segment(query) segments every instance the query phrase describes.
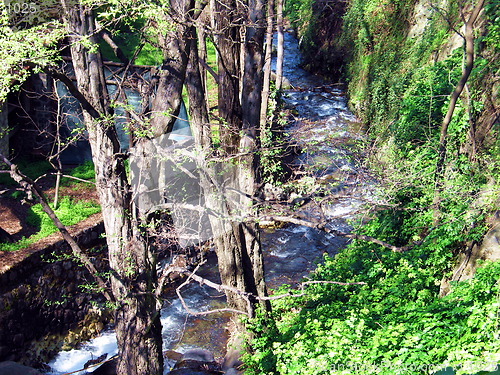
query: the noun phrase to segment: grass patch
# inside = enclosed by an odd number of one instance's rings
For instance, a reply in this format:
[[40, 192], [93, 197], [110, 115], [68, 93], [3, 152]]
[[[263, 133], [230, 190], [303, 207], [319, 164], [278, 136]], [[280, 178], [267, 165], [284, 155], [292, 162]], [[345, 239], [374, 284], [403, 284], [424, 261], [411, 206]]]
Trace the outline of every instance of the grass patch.
[[[15, 243], [6, 243], [0, 244], [0, 251], [15, 251], [24, 248], [37, 241], [54, 233], [57, 229], [49, 217], [44, 213], [40, 204], [37, 204], [31, 207], [26, 219], [27, 224], [39, 228], [37, 233], [27, 238], [23, 238], [19, 241]], [[59, 208], [55, 212], [58, 217], [65, 226], [73, 225], [87, 218], [93, 214], [100, 212], [100, 207], [96, 202], [74, 201], [67, 196], [62, 198], [59, 204]]]
[[[92, 161], [87, 161], [82, 164], [70, 170], [67, 174], [74, 177], [88, 181], [95, 182], [95, 174], [94, 165]], [[77, 186], [83, 184], [87, 184], [70, 178], [64, 177], [62, 180], [62, 186]]]

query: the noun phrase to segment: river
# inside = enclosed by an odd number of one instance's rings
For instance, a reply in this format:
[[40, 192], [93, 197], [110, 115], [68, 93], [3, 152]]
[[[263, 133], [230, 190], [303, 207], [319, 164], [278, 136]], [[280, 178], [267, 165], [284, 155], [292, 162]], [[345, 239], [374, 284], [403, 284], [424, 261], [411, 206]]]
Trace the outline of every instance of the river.
[[[334, 200], [321, 203], [321, 209], [336, 230], [350, 231], [348, 221], [369, 196], [370, 178], [357, 164], [353, 147], [357, 140], [358, 121], [348, 110], [345, 96], [338, 85], [330, 84], [300, 68], [300, 54], [297, 41], [289, 32], [285, 36], [285, 51], [284, 76], [290, 85], [284, 94], [285, 107], [293, 114], [286, 129], [290, 139], [295, 140], [302, 151], [293, 161], [293, 167], [303, 179], [318, 182], [326, 189], [334, 193]], [[265, 260], [266, 280], [271, 287], [297, 282], [312, 270], [325, 253], [333, 255], [346, 244], [345, 240], [305, 226], [289, 225], [279, 229], [264, 229], [262, 235], [263, 248]], [[192, 348], [202, 348], [211, 351], [217, 359], [225, 355], [229, 317], [226, 313], [194, 317], [187, 314], [178, 298], [169, 296], [161, 313], [163, 331], [164, 349], [172, 349], [181, 353]], [[48, 364], [52, 370], [51, 374], [62, 374], [82, 369], [86, 362], [104, 355], [109, 357], [117, 353], [115, 334], [109, 331], [83, 345], [78, 349], [60, 353]], [[224, 298], [212, 290], [193, 284], [183, 291], [187, 304], [195, 311], [204, 311], [224, 306]], [[201, 275], [218, 282], [216, 260], [213, 256], [200, 271]], [[303, 208], [303, 215], [318, 216], [318, 207], [308, 205]]]

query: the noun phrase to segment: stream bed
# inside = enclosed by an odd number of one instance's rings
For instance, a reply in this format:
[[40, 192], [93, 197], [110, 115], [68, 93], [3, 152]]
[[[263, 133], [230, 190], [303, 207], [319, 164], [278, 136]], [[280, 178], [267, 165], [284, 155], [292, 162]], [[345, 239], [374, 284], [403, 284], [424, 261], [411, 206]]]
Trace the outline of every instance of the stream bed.
[[[353, 150], [360, 124], [347, 108], [346, 99], [339, 85], [330, 84], [300, 68], [300, 54], [297, 40], [288, 32], [285, 38], [284, 76], [290, 85], [285, 91], [285, 106], [294, 116], [285, 130], [303, 152], [294, 159], [292, 169], [301, 171], [304, 177], [322, 182], [323, 187], [337, 195], [334, 200], [322, 205], [321, 209], [333, 228], [344, 232], [351, 230], [348, 221], [368, 197], [371, 183], [369, 177], [355, 162]], [[293, 284], [309, 274], [325, 254], [333, 255], [346, 244], [346, 240], [305, 226], [288, 225], [278, 229], [264, 229], [261, 236], [264, 254], [266, 280], [271, 288], [284, 284]], [[173, 294], [167, 298], [161, 314], [163, 330], [164, 350], [171, 349], [181, 353], [193, 348], [201, 348], [211, 351], [216, 359], [224, 358], [228, 336], [227, 326], [230, 320], [229, 315], [219, 313], [206, 316], [191, 316], [187, 314], [178, 298]], [[117, 352], [114, 332], [105, 332], [100, 336], [82, 345], [79, 349], [60, 353], [48, 364], [52, 370], [50, 374], [62, 374], [82, 369], [87, 361], [103, 356], [110, 357]], [[192, 284], [183, 290], [186, 302], [194, 311], [204, 311], [224, 306], [224, 297], [208, 288]], [[214, 254], [197, 274], [217, 282], [217, 262]], [[314, 209], [304, 213], [313, 216], [318, 214]], [[92, 372], [90, 369], [76, 373]], [[166, 374], [170, 367], [166, 364]]]

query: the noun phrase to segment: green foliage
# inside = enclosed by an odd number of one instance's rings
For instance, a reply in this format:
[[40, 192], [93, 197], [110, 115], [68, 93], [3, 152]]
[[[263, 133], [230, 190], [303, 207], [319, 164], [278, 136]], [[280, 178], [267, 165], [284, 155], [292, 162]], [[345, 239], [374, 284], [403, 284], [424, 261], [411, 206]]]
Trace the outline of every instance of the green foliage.
[[[57, 231], [57, 229], [49, 217], [44, 213], [40, 204], [36, 204], [30, 209], [26, 218], [26, 223], [31, 226], [38, 228], [38, 232], [28, 238], [24, 238], [14, 244], [6, 243], [0, 244], [0, 251], [14, 251], [24, 248], [37, 241]], [[85, 219], [89, 216], [100, 211], [100, 207], [96, 204], [91, 202], [85, 202], [81, 201], [75, 202], [66, 196], [61, 199], [58, 209], [54, 211], [58, 217], [65, 226], [73, 225]]]
[[[10, 7], [8, 2], [0, 2], [0, 59], [0, 103], [4, 101], [9, 92], [18, 89], [21, 83], [32, 73], [28, 68], [31, 63], [39, 67], [53, 64], [59, 60], [58, 47], [57, 43], [64, 37], [64, 29], [62, 23], [55, 20], [47, 20], [43, 19], [44, 15], [37, 7], [41, 4], [33, 2], [36, 6], [34, 10], [28, 10], [21, 19], [21, 24], [16, 27], [12, 25], [12, 12], [16, 10], [14, 8], [15, 3], [10, 4], [14, 7]], [[32, 17], [38, 17], [36, 20]]]
[[484, 39], [485, 42], [496, 52], [500, 52], [500, 0], [491, 0], [486, 2], [485, 7], [485, 12], [487, 16], [488, 21], [487, 29], [488, 31]]
[[299, 34], [302, 35], [306, 34], [307, 29], [312, 26], [311, 17], [312, 19], [312, 8], [313, 0], [292, 0], [284, 2], [284, 14], [291, 23], [294, 28], [299, 31]]
[[[145, 40], [140, 31], [144, 26], [144, 19], [138, 19], [133, 22], [128, 20], [121, 25], [114, 31], [113, 38], [114, 42], [118, 45], [128, 59], [132, 59], [140, 46], [141, 48], [134, 61], [134, 64], [139, 65], [146, 65], [157, 66], [161, 65], [163, 58], [161, 50]], [[101, 53], [103, 54], [104, 58], [111, 61], [120, 62], [109, 45], [101, 40], [100, 45]]]
[[[277, 96], [278, 94], [273, 83], [272, 83], [269, 97], [267, 115], [268, 120], [265, 128], [261, 130], [261, 135], [260, 166], [263, 181], [274, 184], [280, 184], [283, 173], [282, 156], [285, 145], [285, 135], [280, 131], [276, 131], [276, 128], [281, 129], [286, 121], [285, 114], [282, 109], [282, 105], [280, 104]], [[269, 122], [274, 122], [276, 126], [271, 123]]]
[[[484, 85], [491, 85], [487, 80], [498, 76], [499, 26], [500, 8], [497, 0], [485, 5], [486, 31], [477, 44], [477, 59], [466, 90], [457, 104], [449, 128], [442, 189], [439, 190], [439, 225], [435, 223], [436, 172], [437, 150], [440, 127], [448, 107], [449, 97], [462, 73], [463, 48], [449, 52], [448, 38], [463, 24], [457, 2], [442, 2], [443, 9], [426, 8], [424, 21], [414, 22], [410, 17], [417, 2], [410, 0], [388, 1], [352, 0], [345, 15], [342, 42], [349, 53], [347, 73], [351, 108], [369, 125], [369, 134], [377, 145], [373, 165], [381, 174], [379, 195], [390, 208], [379, 211], [366, 223], [354, 224], [357, 232], [402, 247], [417, 242], [409, 251], [395, 252], [372, 243], [355, 241], [333, 258], [327, 258], [312, 276], [316, 280], [366, 283], [347, 286], [316, 284], [309, 286], [305, 297], [273, 301], [274, 315], [278, 331], [259, 339], [272, 349], [278, 374], [430, 374], [451, 366], [457, 374], [472, 374], [500, 361], [499, 325], [500, 289], [500, 263], [484, 263], [472, 280], [453, 284], [451, 293], [442, 299], [438, 297], [440, 283], [453, 267], [454, 254], [473, 241], [480, 242], [487, 229], [485, 218], [497, 209], [500, 174], [499, 143], [494, 133], [492, 142], [475, 160], [469, 153], [471, 123], [477, 125], [487, 104]], [[255, 356], [245, 359], [252, 373], [266, 373], [260, 362], [261, 348]]]
[[[420, 73], [421, 67], [427, 63], [431, 53], [440, 48], [448, 33], [448, 25], [438, 12], [430, 10], [429, 17], [424, 30], [419, 34], [409, 35], [409, 16], [413, 10], [414, 2], [409, 0], [396, 2], [365, 0], [355, 0], [350, 5], [344, 17], [344, 25], [342, 37], [343, 43], [350, 52], [348, 68], [349, 90], [352, 97], [351, 102], [352, 107], [362, 119], [372, 125], [371, 132], [384, 136], [388, 125], [398, 120], [402, 97], [410, 95], [417, 99], [414, 105], [418, 104], [418, 97], [425, 98], [425, 93], [429, 91], [432, 82], [425, 82], [432, 78], [428, 73]], [[429, 106], [419, 109], [424, 112], [429, 110]], [[445, 84], [447, 80], [443, 80], [439, 84]], [[425, 118], [422, 113], [421, 121]], [[419, 88], [425, 90], [420, 93]]]
[[[497, 339], [498, 323], [500, 263], [487, 263], [481, 268], [474, 279], [453, 285], [452, 293], [441, 299], [437, 297], [442, 276], [449, 266], [453, 247], [459, 242], [482, 236], [484, 228], [473, 230], [473, 222], [482, 218], [478, 216], [474, 218], [459, 218], [432, 231], [422, 244], [402, 253], [397, 253], [373, 244], [356, 241], [333, 258], [326, 258], [312, 277], [316, 280], [328, 280], [346, 282], [364, 282], [365, 285], [342, 286], [327, 284], [315, 284], [308, 287], [306, 297], [298, 299], [289, 298], [272, 302], [279, 333], [265, 338], [271, 341], [278, 374], [347, 374], [351, 373], [410, 374], [426, 373], [415, 369], [431, 366], [434, 371], [442, 367], [462, 365], [467, 361], [484, 363], [483, 357], [500, 351], [500, 345]], [[361, 229], [361, 233], [396, 243], [405, 243], [419, 233], [420, 224], [433, 219], [423, 211], [416, 215], [406, 211], [394, 212], [386, 211], [380, 213]], [[266, 373], [255, 368], [259, 366], [258, 356], [246, 362], [257, 373]], [[402, 198], [414, 205], [411, 198], [402, 192]]]

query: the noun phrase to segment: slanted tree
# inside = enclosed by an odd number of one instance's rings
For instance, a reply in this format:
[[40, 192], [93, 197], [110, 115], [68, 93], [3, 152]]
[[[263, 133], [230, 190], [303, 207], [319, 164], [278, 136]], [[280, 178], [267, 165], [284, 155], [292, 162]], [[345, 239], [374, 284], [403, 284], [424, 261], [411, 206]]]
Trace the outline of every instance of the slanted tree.
[[[465, 87], [474, 66], [474, 25], [479, 16], [484, 6], [485, 0], [478, 0], [473, 9], [468, 19], [463, 18], [465, 25], [465, 33], [463, 36], [465, 44], [465, 65], [460, 79], [450, 96], [450, 100], [446, 114], [441, 125], [438, 152], [438, 158], [436, 163], [435, 180], [435, 193], [433, 202], [434, 208], [434, 224], [439, 224], [439, 206], [440, 194], [442, 189], [443, 177], [447, 147], [448, 129], [451, 122], [454, 111], [458, 101]], [[464, 9], [461, 10], [463, 14]]]

